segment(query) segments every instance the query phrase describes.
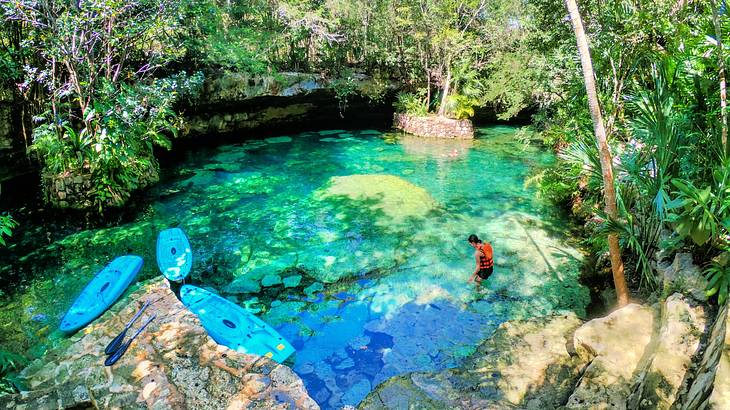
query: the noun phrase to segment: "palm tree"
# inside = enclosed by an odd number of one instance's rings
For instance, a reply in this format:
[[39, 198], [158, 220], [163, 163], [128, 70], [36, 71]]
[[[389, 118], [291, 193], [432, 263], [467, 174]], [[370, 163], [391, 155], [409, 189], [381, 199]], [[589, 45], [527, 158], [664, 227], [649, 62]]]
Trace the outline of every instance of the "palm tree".
[[[618, 213], [612, 165], [612, 157], [607, 141], [606, 133], [597, 95], [594, 79], [594, 73], [588, 45], [579, 10], [575, 0], [565, 0], [576, 38], [588, 100], [589, 108], [594, 126], [594, 131], [598, 144], [604, 192], [605, 207], [609, 218], [618, 219]], [[618, 305], [623, 306], [628, 303], [629, 295], [624, 275], [624, 270], [618, 238], [614, 232], [608, 235], [610, 258], [614, 284], [616, 290]]]

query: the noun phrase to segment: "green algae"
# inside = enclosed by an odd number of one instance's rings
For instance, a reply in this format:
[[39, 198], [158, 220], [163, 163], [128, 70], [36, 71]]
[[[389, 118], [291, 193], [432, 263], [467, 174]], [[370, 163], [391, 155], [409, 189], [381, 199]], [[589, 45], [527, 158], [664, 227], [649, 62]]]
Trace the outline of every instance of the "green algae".
[[[409, 218], [424, 218], [431, 212], [437, 210], [439, 205], [426, 190], [394, 175], [350, 175], [332, 177], [325, 188], [315, 193], [315, 198], [321, 200], [336, 197], [344, 197], [361, 203], [377, 214], [382, 212], [384, 218], [374, 223], [386, 225], [393, 223], [403, 223]], [[379, 171], [383, 171], [381, 166]]]

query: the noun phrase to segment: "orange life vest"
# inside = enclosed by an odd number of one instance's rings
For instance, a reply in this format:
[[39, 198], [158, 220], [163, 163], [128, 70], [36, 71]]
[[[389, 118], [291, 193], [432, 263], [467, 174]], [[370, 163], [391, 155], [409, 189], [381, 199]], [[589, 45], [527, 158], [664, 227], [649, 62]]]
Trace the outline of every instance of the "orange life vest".
[[479, 266], [480, 270], [483, 269], [488, 269], [493, 267], [493, 249], [489, 243], [483, 243], [478, 248], [481, 253], [479, 257]]

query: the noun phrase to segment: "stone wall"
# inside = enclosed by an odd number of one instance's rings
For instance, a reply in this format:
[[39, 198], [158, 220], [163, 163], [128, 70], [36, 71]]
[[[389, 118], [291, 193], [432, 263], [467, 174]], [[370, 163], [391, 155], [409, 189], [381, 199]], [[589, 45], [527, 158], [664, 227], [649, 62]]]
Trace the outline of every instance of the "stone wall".
[[[48, 203], [57, 208], [88, 209], [95, 206], [95, 199], [94, 188], [91, 182], [91, 175], [87, 173], [78, 174], [67, 172], [59, 175], [44, 175], [42, 178], [42, 185], [45, 198]], [[147, 171], [145, 176], [140, 182], [139, 189], [142, 189], [159, 181], [159, 170], [157, 164], [153, 163]], [[126, 197], [119, 199], [118, 203], [109, 203], [109, 205], [116, 206], [121, 206], [126, 201]]]
[[47, 175], [43, 176], [43, 180], [44, 194], [48, 203], [59, 208], [69, 208], [78, 209], [89, 208], [93, 206], [94, 200], [91, 190], [91, 177], [89, 174], [77, 175], [73, 175], [69, 173], [58, 175]]
[[470, 120], [459, 120], [436, 116], [415, 116], [403, 113], [395, 113], [394, 116], [393, 126], [407, 133], [425, 137], [450, 138], [474, 138], [474, 131], [473, 126]]

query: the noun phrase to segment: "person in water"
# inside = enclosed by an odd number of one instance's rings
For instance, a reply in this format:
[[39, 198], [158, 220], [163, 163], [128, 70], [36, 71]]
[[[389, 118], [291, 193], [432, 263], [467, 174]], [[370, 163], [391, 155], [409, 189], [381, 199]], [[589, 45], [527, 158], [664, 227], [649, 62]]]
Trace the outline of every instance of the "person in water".
[[493, 272], [493, 250], [491, 244], [487, 242], [483, 243], [475, 234], [471, 234], [468, 238], [468, 242], [475, 250], [475, 257], [476, 265], [475, 270], [467, 282], [474, 281], [478, 290], [482, 281], [488, 279]]

